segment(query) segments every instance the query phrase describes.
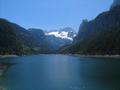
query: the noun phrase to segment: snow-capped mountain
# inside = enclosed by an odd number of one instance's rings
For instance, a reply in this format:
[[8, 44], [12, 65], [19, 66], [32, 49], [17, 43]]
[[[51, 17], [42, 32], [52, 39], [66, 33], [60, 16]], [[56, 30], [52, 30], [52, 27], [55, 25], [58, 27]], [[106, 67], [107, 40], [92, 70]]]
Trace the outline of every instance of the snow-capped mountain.
[[76, 33], [72, 28], [66, 27], [68, 28], [60, 29], [61, 30], [56, 30], [44, 31], [40, 29], [36, 29], [34, 28], [28, 29], [28, 30], [34, 39], [38, 41], [36, 42], [42, 47], [46, 47], [49, 51], [50, 52], [54, 52], [54, 53], [58, 52], [60, 48], [64, 46], [69, 45], [72, 43], [73, 39], [73, 37], [77, 36], [76, 35]]
[[73, 28], [68, 27], [58, 30], [54, 30], [44, 33], [49, 36], [49, 35], [53, 35], [58, 38], [71, 40], [72, 41], [74, 37], [75, 37], [77, 33], [76, 34], [75, 30], [71, 29]]

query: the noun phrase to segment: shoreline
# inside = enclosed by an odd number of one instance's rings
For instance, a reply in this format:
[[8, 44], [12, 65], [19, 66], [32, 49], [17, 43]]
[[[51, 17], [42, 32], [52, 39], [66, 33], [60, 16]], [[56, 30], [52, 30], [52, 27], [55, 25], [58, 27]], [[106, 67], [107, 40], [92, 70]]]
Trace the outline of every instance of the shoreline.
[[[88, 55], [74, 54], [34, 54], [35, 55], [64, 55], [77, 56], [81, 57], [94, 58], [120, 58], [120, 55]], [[6, 58], [19, 57], [18, 55], [0, 55], [0, 58]], [[27, 55], [22, 55], [25, 56]], [[29, 56], [29, 55], [28, 54], [28, 56]], [[32, 54], [32, 55], [33, 55], [33, 54]]]
[[0, 58], [9, 58], [14, 57], [18, 57], [18, 55], [0, 55]]
[[74, 54], [72, 55], [81, 57], [92, 58], [120, 58], [120, 55], [82, 55], [78, 54]]

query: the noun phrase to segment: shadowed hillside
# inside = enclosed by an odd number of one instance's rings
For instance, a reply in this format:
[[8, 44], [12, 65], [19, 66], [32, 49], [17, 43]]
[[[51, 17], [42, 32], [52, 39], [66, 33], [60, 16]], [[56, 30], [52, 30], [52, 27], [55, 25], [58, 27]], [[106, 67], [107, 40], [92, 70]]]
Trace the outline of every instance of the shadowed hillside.
[[99, 55], [104, 54], [102, 55], [107, 54], [120, 54], [120, 6], [118, 5], [114, 7], [109, 10], [109, 11], [101, 13], [101, 14], [97, 16], [94, 20], [90, 21], [84, 20], [80, 27], [78, 35], [74, 38], [74, 43], [73, 41], [72, 45], [66, 47], [62, 49], [62, 52], [65, 53], [69, 53], [86, 54], [93, 54], [91, 55], [97, 54], [101, 54]]

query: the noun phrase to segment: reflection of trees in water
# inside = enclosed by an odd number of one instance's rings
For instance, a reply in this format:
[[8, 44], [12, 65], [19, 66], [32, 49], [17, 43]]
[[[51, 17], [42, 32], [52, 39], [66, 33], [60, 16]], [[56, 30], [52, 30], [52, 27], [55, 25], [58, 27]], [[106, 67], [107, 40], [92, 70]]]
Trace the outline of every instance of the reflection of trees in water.
[[5, 88], [0, 86], [0, 90], [7, 90]]
[[8, 63], [0, 62], [0, 90], [6, 90], [6, 86], [5, 82], [6, 84], [6, 79], [5, 74], [7, 71], [11, 66], [15, 65], [15, 63]]
[[0, 62], [0, 79], [3, 78], [5, 78], [5, 74], [10, 67], [17, 64], [18, 63], [12, 63]]
[[5, 87], [6, 83], [5, 85], [6, 79], [4, 75], [1, 75], [0, 78], [0, 90], [6, 90], [6, 85]]
[[6, 63], [0, 63], [0, 90], [6, 90], [5, 87], [6, 78], [5, 77], [5, 73], [8, 69], [10, 65]]
[[0, 76], [2, 79], [5, 73], [12, 64], [8, 63], [0, 63]]
[[[88, 61], [86, 60], [85, 62], [85, 60], [81, 62], [80, 69], [80, 77], [81, 77], [83, 82], [85, 82], [85, 84], [90, 83], [88, 82], [89, 80], [91, 84], [91, 80], [92, 82], [94, 87], [98, 85], [98, 87], [103, 84], [106, 88], [105, 90], [116, 90], [120, 90], [120, 62], [118, 62], [119, 58], [118, 59], [116, 58], [117, 59], [113, 58], [90, 58], [92, 59]], [[108, 89], [107, 88], [108, 86]], [[110, 88], [112, 89], [109, 89]]]

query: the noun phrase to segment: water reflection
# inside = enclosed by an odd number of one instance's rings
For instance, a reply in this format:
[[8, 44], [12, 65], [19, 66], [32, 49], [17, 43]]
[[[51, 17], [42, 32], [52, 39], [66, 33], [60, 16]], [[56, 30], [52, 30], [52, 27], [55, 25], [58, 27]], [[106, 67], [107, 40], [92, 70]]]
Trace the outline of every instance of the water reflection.
[[1, 57], [0, 62], [0, 90], [7, 90], [6, 82], [7, 80], [6, 79], [6, 75], [5, 75], [9, 68], [18, 63], [11, 63], [11, 61], [9, 62], [8, 60], [7, 62], [3, 59]]
[[[28, 56], [4, 60], [4, 64], [6, 62], [8, 62], [13, 64], [7, 70], [6, 75], [5, 73], [6, 78], [5, 85], [7, 85], [8, 90], [120, 90], [120, 63], [119, 59], [115, 59], [99, 58], [84, 58], [71, 56], [59, 55], [40, 55], [36, 56]], [[12, 63], [16, 63], [17, 64], [14, 64]]]
[[120, 61], [119, 61], [120, 59], [106, 58], [88, 58], [87, 60], [83, 61], [81, 61], [80, 70], [80, 77], [81, 77], [83, 82], [85, 82], [84, 85], [85, 83], [86, 87], [89, 85], [91, 85], [92, 88], [95, 87], [93, 88], [97, 87], [95, 88], [99, 87], [99, 90], [100, 90], [100, 86], [102, 90], [120, 90]]

